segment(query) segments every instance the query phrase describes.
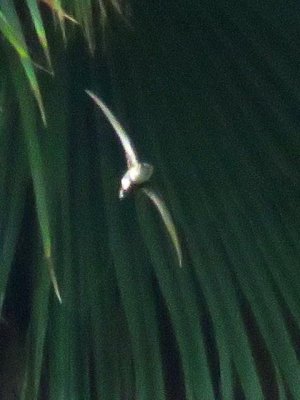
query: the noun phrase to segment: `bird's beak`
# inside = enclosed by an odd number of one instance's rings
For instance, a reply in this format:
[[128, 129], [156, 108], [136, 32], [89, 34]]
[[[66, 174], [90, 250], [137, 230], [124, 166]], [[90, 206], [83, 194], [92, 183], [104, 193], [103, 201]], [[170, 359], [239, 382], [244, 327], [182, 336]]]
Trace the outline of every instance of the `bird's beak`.
[[119, 199], [123, 199], [125, 194], [123, 188], [121, 188], [119, 192]]

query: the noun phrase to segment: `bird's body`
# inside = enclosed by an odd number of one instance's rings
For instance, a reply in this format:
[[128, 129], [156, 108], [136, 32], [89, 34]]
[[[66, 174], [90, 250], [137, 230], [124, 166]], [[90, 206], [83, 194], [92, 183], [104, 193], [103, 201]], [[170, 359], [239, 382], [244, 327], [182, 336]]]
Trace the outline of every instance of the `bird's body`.
[[168, 231], [175, 248], [177, 254], [179, 265], [182, 266], [182, 256], [180, 244], [174, 223], [165, 203], [159, 195], [149, 188], [144, 187], [144, 184], [149, 181], [153, 173], [154, 168], [151, 164], [139, 161], [136, 151], [128, 135], [123, 127], [102, 100], [90, 91], [86, 89], [86, 92], [94, 101], [104, 114], [114, 129], [119, 138], [124, 149], [127, 162], [128, 169], [121, 179], [121, 186], [119, 192], [119, 199], [123, 198], [134, 189], [141, 189], [146, 196], [151, 200], [158, 210]]
[[133, 188], [138, 186], [148, 181], [153, 173], [153, 166], [147, 163], [138, 163], [138, 164], [131, 166], [123, 176], [121, 180], [121, 187], [119, 193], [119, 198], [121, 199], [125, 197]]
[[121, 186], [119, 192], [119, 198], [124, 198], [134, 187], [144, 183], [148, 181], [152, 175], [153, 171], [153, 166], [147, 163], [140, 162], [138, 158], [137, 153], [130, 139], [125, 130], [116, 118], [109, 109], [103, 102], [101, 99], [91, 92], [87, 90], [87, 93], [101, 109], [111, 124], [118, 136], [124, 149], [127, 162], [128, 169], [121, 179]]

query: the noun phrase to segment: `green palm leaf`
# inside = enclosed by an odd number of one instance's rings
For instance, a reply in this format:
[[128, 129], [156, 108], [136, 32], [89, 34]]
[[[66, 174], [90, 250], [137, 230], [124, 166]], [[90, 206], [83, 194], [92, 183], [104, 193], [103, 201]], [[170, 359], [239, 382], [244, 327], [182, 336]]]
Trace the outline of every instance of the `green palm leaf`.
[[[1, 4], [0, 11], [0, 30], [2, 33], [11, 44], [17, 52], [20, 58], [21, 63], [24, 69], [30, 84], [32, 90], [37, 101], [41, 114], [43, 120], [46, 125], [46, 119], [42, 100], [41, 95], [36, 76], [33, 63], [30, 57], [19, 19], [16, 12], [13, 2], [8, 0], [4, 0]], [[36, 26], [39, 26], [39, 37], [43, 38], [40, 36], [42, 32], [38, 23], [37, 16], [35, 16], [35, 20]]]
[[36, 0], [27, 0], [27, 4], [30, 11], [31, 15], [39, 41], [43, 49], [48, 63], [48, 66], [52, 71], [51, 62], [46, 34], [43, 22], [41, 16], [39, 8]]
[[[49, 9], [32, 0], [21, 3], [5, 0], [0, 8], [0, 75], [0, 309], [7, 326], [0, 325], [1, 360], [0, 373], [0, 398], [11, 400], [17, 387], [22, 388], [18, 396], [23, 400], [49, 399], [96, 400], [148, 399], [169, 400], [283, 400], [300, 398], [299, 334], [300, 330], [299, 227], [299, 118], [297, 113], [300, 59], [298, 41], [300, 22], [298, 7], [277, 1], [270, 6], [266, 4], [220, 2], [213, 7], [207, 3], [188, 2], [183, 5], [162, 0], [159, 9], [148, 2], [131, 2], [133, 19], [128, 23], [129, 3], [120, 1], [44, 0], [58, 20], [68, 45], [47, 13]], [[124, 167], [123, 150], [118, 144], [107, 120], [93, 106], [84, 92], [86, 87], [101, 94], [109, 108], [114, 110], [131, 135], [141, 160], [150, 160], [154, 164], [153, 187], [159, 188], [168, 210], [144, 188], [160, 214], [141, 196], [125, 199], [119, 202], [118, 191]], [[35, 44], [43, 51], [47, 66], [55, 75], [34, 72]], [[12, 327], [18, 336], [16, 343], [6, 338], [2, 332]], [[77, 30], [66, 24], [71, 12], [79, 25]], [[38, 103], [47, 127], [41, 123], [34, 96]], [[24, 373], [16, 385], [16, 366]], [[21, 356], [10, 350], [21, 347]], [[36, 35], [34, 39], [28, 35], [33, 27]], [[58, 282], [63, 301], [59, 303]]]

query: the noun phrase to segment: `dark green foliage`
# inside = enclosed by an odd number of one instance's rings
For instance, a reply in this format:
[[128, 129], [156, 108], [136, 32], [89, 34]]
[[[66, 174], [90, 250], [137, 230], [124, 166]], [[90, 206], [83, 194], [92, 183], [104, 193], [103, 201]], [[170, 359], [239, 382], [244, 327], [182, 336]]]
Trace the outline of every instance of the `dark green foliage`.
[[[41, 7], [48, 45], [41, 54], [50, 54], [54, 76], [35, 69], [47, 124], [43, 122], [24, 68], [7, 37], [0, 37], [0, 303], [3, 318], [0, 327], [0, 396], [10, 400], [14, 391], [21, 400], [176, 400], [287, 400], [300, 398], [299, 332], [300, 322], [300, 277], [299, 270], [300, 242], [299, 184], [300, 122], [298, 109], [300, 80], [299, 6], [278, 1], [259, 4], [251, 2], [161, 2], [131, 1], [131, 14], [116, 1], [96, 3], [74, 0], [61, 4], [82, 26], [77, 26], [65, 20], [61, 27], [67, 38], [66, 46], [61, 30], [54, 26], [48, 9]], [[139, 193], [120, 202], [118, 198], [119, 181], [126, 167], [122, 149], [110, 125], [85, 93], [88, 88], [102, 97], [127, 129], [143, 160], [154, 163], [155, 171], [151, 184], [163, 197], [172, 213], [180, 237], [183, 254], [183, 269], [179, 267], [169, 238], [154, 206]], [[17, 11], [29, 49], [40, 46], [36, 38], [28, 39], [33, 18], [28, 9]], [[60, 304], [53, 289], [48, 270], [52, 265], [55, 272], [62, 299]]]

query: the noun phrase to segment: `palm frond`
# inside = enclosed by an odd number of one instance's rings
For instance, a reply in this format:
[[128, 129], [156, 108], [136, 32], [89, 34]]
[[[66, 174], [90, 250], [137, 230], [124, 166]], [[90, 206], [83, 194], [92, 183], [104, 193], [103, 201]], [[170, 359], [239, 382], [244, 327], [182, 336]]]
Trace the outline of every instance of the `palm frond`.
[[38, 5], [36, 1], [37, 0], [27, 0], [27, 5], [30, 11], [31, 16], [34, 24], [37, 36], [45, 54], [49, 69], [52, 70], [50, 54], [49, 53], [49, 49], [44, 26]]
[[19, 20], [13, 2], [8, 0], [4, 0], [1, 4], [0, 13], [0, 29], [2, 33], [11, 44], [17, 52], [20, 58], [20, 61], [24, 69], [37, 102], [39, 107], [44, 124], [46, 124], [46, 118], [43, 104], [40, 91], [38, 84], [33, 62], [30, 57], [29, 53]]
[[19, 68], [15, 68], [14, 72], [15, 86], [20, 98], [19, 98], [21, 121], [27, 147], [29, 161], [34, 188], [38, 219], [40, 226], [45, 258], [56, 295], [60, 302], [62, 302], [54, 269], [51, 230], [51, 226], [50, 222], [51, 218], [49, 214], [49, 190], [47, 190], [42, 156], [39, 142], [38, 131], [37, 118], [33, 104], [30, 95], [26, 89], [26, 84]]
[[[26, 191], [26, 180], [28, 173], [27, 162], [24, 155], [22, 143], [19, 130], [12, 123], [12, 103], [9, 98], [9, 94], [10, 86], [6, 68], [2, 65], [1, 72], [1, 78], [0, 101], [1, 105], [0, 118], [0, 194], [1, 198], [0, 217], [1, 224], [0, 235], [0, 259], [1, 271], [0, 292], [2, 300], [5, 298], [6, 289], [10, 271], [17, 245], [18, 237], [23, 216]], [[0, 307], [2, 312], [2, 301]]]
[[[159, 11], [150, 2], [132, 3], [134, 29], [129, 29], [120, 16], [130, 3], [118, 1], [44, 1], [53, 12], [68, 42], [66, 47], [60, 32], [48, 17], [49, 10], [34, 0], [21, 3], [5, 0], [0, 5], [0, 51], [0, 304], [3, 319], [17, 328], [24, 358], [11, 360], [23, 370], [21, 400], [59, 399], [116, 400], [128, 399], [189, 400], [283, 400], [300, 398], [299, 338], [300, 334], [299, 260], [300, 256], [299, 171], [299, 119], [297, 113], [300, 59], [297, 43], [300, 23], [295, 6], [281, 5], [280, 19], [267, 5], [235, 4], [229, 13], [228, 3], [219, 2], [214, 8], [207, 4], [161, 2]], [[178, 268], [178, 261], [158, 213], [135, 193], [120, 203], [118, 190], [124, 167], [123, 153], [108, 123], [93, 106], [84, 92], [86, 87], [99, 94], [124, 122], [142, 160], [154, 163], [153, 184], [162, 195], [178, 228], [180, 249], [176, 233], [169, 231], [179, 255], [184, 254], [183, 268]], [[0, 370], [0, 398], [9, 399], [8, 383], [11, 371], [3, 355]], [[34, 70], [39, 51], [54, 75]], [[102, 22], [110, 33], [104, 53]], [[47, 120], [47, 126], [41, 123], [34, 96]], [[79, 23], [76, 32], [68, 22], [71, 17]], [[20, 284], [25, 270], [30, 275]]]

